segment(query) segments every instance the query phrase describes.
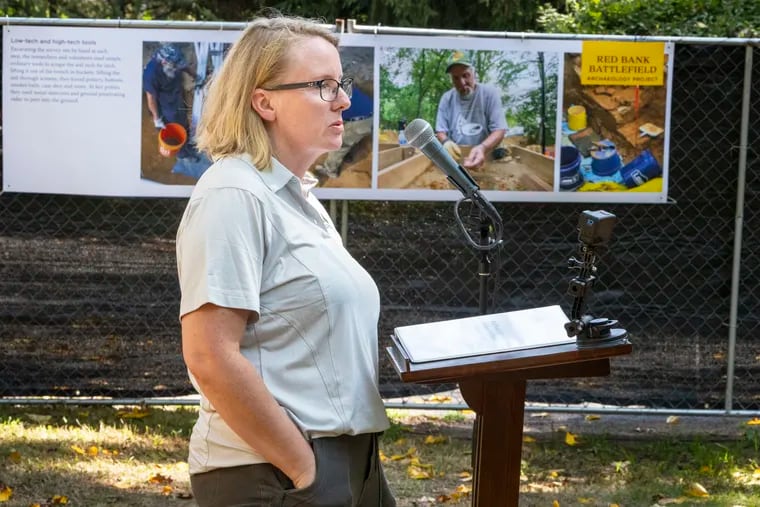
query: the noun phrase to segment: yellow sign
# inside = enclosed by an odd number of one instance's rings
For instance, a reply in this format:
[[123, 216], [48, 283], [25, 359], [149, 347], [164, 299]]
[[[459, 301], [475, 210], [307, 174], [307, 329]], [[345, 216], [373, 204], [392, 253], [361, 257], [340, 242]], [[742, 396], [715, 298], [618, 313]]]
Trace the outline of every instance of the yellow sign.
[[663, 42], [620, 42], [598, 41], [583, 41], [581, 64], [581, 85], [661, 86], [664, 82], [665, 59], [664, 54], [665, 47]]

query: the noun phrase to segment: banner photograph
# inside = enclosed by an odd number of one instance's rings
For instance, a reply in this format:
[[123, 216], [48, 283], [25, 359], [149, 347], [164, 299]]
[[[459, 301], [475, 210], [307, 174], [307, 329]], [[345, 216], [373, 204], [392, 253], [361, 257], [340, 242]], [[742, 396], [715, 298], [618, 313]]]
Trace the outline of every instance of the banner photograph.
[[[320, 182], [314, 193], [323, 199], [456, 200], [462, 197], [443, 172], [409, 136], [429, 135], [426, 141], [470, 174], [485, 196], [494, 201], [571, 202], [666, 202], [673, 47], [671, 43], [346, 34], [341, 34], [341, 57], [344, 75], [354, 78], [351, 107], [343, 112], [344, 134], [342, 147], [317, 159], [311, 171]], [[112, 196], [185, 197], [212, 162], [194, 146], [194, 132], [202, 111], [206, 85], [223, 63], [225, 53], [240, 32], [211, 30], [25, 26], [5, 25], [3, 35], [3, 191]]]

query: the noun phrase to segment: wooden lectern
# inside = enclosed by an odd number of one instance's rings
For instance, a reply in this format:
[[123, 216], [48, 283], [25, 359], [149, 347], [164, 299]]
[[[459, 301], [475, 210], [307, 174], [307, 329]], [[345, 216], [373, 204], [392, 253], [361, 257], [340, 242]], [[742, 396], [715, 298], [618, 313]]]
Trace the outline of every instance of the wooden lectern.
[[[417, 383], [432, 383], [457, 382], [467, 405], [476, 412], [472, 501], [473, 507], [505, 507], [518, 505], [526, 380], [534, 379], [604, 376], [610, 373], [610, 357], [629, 354], [633, 347], [625, 338], [591, 347], [579, 348], [574, 338], [560, 337], [564, 331], [561, 321], [568, 320], [557, 306], [528, 310], [397, 328], [387, 351], [402, 381]], [[449, 341], [457, 334], [457, 345], [441, 349], [438, 344]], [[536, 336], [526, 336], [527, 325], [537, 330]], [[552, 337], [537, 336], [551, 328]], [[425, 354], [426, 343], [435, 351]], [[517, 324], [511, 318], [520, 313]], [[501, 333], [510, 335], [500, 342]], [[462, 329], [469, 329], [472, 333], [461, 334]], [[508, 320], [499, 322], [501, 315]], [[482, 339], [483, 332], [490, 336]], [[490, 349], [498, 351], [484, 353]]]

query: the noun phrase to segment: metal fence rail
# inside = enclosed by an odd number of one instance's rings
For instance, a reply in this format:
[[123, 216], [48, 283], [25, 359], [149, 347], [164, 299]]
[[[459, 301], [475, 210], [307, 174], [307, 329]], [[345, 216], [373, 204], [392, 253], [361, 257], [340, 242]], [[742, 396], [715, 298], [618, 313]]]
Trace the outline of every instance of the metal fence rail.
[[[577, 251], [575, 224], [582, 209], [605, 208], [619, 217], [609, 249], [599, 263], [600, 277], [589, 304], [594, 314], [617, 319], [630, 332], [634, 354], [614, 360], [611, 377], [533, 381], [528, 386], [528, 403], [548, 403], [558, 407], [594, 403], [624, 407], [628, 412], [667, 409], [678, 411], [760, 413], [760, 296], [757, 251], [760, 219], [760, 94], [749, 85], [760, 82], [760, 66], [752, 64], [752, 47], [743, 41], [714, 44], [677, 43], [676, 47], [671, 129], [670, 203], [665, 205], [496, 203], [507, 231], [491, 293], [491, 311], [504, 311], [558, 303], [569, 310], [567, 258]], [[145, 399], [179, 401], [192, 392], [181, 357], [177, 315], [179, 298], [174, 257], [174, 237], [185, 199], [120, 199], [5, 193], [0, 200], [0, 403], [76, 402], [115, 403]], [[338, 219], [347, 221], [347, 247], [378, 282], [382, 299], [380, 348], [395, 326], [474, 315], [478, 312], [478, 255], [467, 248], [453, 220], [453, 203], [356, 201], [342, 207]], [[386, 398], [446, 389], [453, 386], [415, 386], [400, 383], [385, 356], [381, 353], [381, 391]]]

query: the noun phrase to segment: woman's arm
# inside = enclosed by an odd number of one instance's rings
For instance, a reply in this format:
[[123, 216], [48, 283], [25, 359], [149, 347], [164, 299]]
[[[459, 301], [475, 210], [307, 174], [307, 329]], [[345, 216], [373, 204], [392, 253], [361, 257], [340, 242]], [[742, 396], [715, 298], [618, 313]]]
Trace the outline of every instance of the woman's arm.
[[313, 483], [315, 475], [315, 459], [311, 448], [299, 430], [268, 390], [255, 367], [246, 360], [240, 351], [240, 344], [250, 312], [206, 304], [196, 310], [183, 316], [181, 321], [183, 353], [185, 362], [204, 394], [232, 430], [268, 461], [281, 470], [289, 477], [298, 489]]

